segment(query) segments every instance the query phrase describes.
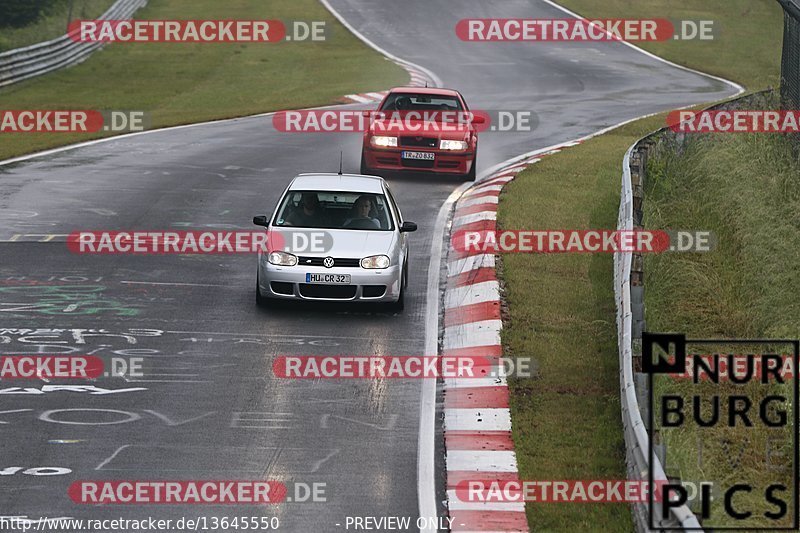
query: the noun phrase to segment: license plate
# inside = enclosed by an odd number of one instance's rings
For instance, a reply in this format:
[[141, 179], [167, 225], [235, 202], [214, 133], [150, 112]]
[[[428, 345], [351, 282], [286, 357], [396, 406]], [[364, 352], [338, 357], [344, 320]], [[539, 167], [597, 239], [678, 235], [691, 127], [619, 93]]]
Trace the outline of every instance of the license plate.
[[351, 284], [351, 274], [328, 274], [306, 273], [306, 283], [327, 284]]
[[401, 155], [405, 159], [424, 160], [428, 160], [433, 161], [435, 158], [435, 154], [430, 152], [403, 151]]

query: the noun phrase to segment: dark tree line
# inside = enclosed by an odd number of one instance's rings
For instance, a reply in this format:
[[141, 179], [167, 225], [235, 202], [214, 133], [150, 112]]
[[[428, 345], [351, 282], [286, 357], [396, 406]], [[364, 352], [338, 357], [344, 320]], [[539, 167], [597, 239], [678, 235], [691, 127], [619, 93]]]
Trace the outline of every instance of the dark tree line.
[[0, 28], [13, 28], [22, 27], [33, 23], [55, 6], [64, 3], [66, 0], [0, 0]]

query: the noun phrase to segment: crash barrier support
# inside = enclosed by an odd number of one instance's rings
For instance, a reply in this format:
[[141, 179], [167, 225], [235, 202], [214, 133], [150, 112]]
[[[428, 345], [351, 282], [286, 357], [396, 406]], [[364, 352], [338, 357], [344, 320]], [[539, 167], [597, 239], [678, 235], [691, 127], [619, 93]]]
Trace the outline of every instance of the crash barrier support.
[[784, 109], [795, 110], [800, 109], [800, 2], [796, 0], [777, 0], [783, 8], [784, 14], [784, 27], [782, 52], [780, 89], [782, 106]]
[[[95, 51], [103, 46], [104, 42], [79, 42], [70, 37], [69, 33], [55, 39], [0, 53], [0, 87], [7, 86], [37, 76], [80, 63]], [[117, 0], [99, 19], [117, 20], [130, 18], [137, 10], [146, 5], [147, 0]]]

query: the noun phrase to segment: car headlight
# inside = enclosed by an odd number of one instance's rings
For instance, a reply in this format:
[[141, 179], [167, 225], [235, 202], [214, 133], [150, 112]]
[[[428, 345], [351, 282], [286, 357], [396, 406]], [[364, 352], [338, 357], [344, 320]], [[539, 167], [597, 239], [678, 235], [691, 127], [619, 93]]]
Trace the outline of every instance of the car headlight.
[[367, 269], [383, 269], [388, 267], [390, 263], [390, 258], [385, 255], [378, 255], [366, 257], [361, 260], [361, 267]]
[[297, 264], [298, 260], [295, 255], [280, 251], [274, 251], [268, 254], [267, 259], [270, 264], [281, 266], [294, 266]]
[[440, 140], [440, 149], [444, 150], [463, 151], [467, 149], [467, 144], [465, 141], [449, 140]]
[[370, 141], [372, 146], [384, 148], [389, 147], [398, 147], [398, 138], [390, 136], [373, 136]]

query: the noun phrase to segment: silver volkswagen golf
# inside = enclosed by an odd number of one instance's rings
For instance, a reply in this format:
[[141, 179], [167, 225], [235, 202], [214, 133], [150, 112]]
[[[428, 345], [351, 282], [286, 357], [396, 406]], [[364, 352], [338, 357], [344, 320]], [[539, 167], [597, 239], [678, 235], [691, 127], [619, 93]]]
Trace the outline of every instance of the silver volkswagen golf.
[[268, 235], [268, 251], [258, 256], [256, 298], [258, 305], [268, 305], [287, 299], [338, 301], [384, 302], [396, 309], [402, 309], [408, 280], [409, 252], [407, 232], [417, 231], [417, 224], [403, 220], [399, 209], [385, 181], [381, 177], [343, 174], [300, 174], [289, 184], [271, 218], [256, 216], [253, 220], [254, 224], [265, 227]]

